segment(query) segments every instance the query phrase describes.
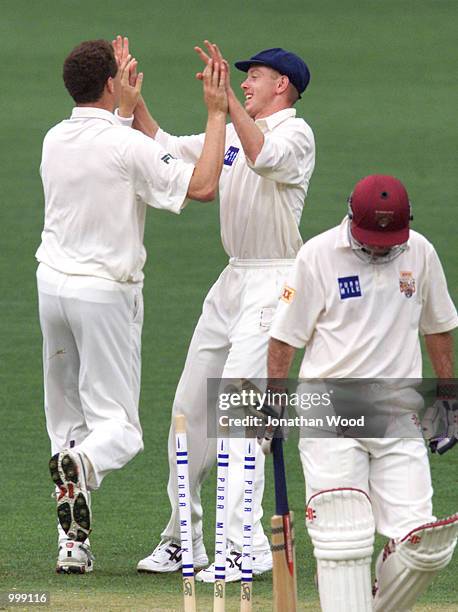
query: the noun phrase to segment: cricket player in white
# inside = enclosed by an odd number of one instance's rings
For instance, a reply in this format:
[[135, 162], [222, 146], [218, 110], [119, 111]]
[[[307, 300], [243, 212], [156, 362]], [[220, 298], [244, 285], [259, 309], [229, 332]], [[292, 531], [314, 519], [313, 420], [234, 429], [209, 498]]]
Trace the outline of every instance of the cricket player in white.
[[[241, 86], [245, 97], [244, 108], [228, 85], [229, 112], [232, 122], [227, 126], [224, 163], [219, 185], [221, 233], [223, 245], [229, 257], [229, 263], [206, 297], [201, 315], [192, 339], [173, 405], [173, 414], [185, 414], [188, 426], [189, 461], [195, 566], [209, 563], [203, 542], [200, 488], [216, 459], [216, 440], [209, 440], [207, 433], [207, 378], [263, 378], [266, 374], [266, 356], [269, 328], [287, 273], [302, 242], [298, 227], [315, 159], [314, 137], [310, 128], [292, 107], [309, 82], [308, 68], [298, 56], [279, 48], [264, 50], [246, 61], [234, 64], [248, 76]], [[230, 439], [228, 518], [228, 545], [226, 581], [241, 580], [240, 562], [243, 539], [243, 478], [244, 440]], [[151, 555], [138, 563], [138, 571], [163, 572], [177, 570], [181, 565], [179, 520], [174, 461], [173, 430], [169, 438], [169, 460], [170, 476], [168, 490], [172, 511], [169, 523], [162, 534], [162, 540]], [[199, 156], [204, 140], [204, 135], [175, 137], [164, 132], [148, 113], [141, 100], [135, 110], [134, 126], [148, 134], [175, 156], [191, 162]], [[264, 459], [261, 452], [257, 457], [253, 531], [253, 574], [259, 574], [272, 568], [269, 544], [261, 526]], [[223, 61], [217, 46], [206, 41], [209, 55], [196, 48], [203, 61]], [[214, 572], [212, 566], [196, 575], [198, 580], [213, 581]]]
[[[458, 437], [456, 387], [448, 383], [453, 376], [453, 342], [451, 332], [458, 324], [456, 310], [449, 296], [443, 270], [433, 246], [421, 235], [409, 229], [410, 205], [406, 191], [400, 181], [389, 176], [372, 175], [357, 183], [349, 202], [349, 214], [340, 225], [308, 241], [299, 252], [272, 325], [268, 362], [269, 379], [286, 379], [295, 350], [306, 346], [299, 378], [310, 379], [342, 378], [399, 379], [418, 379], [423, 375], [419, 334], [424, 335], [427, 349], [439, 382], [437, 407], [447, 425], [445, 436], [431, 440], [431, 448], [443, 453], [455, 444]], [[458, 531], [458, 514], [437, 522], [432, 510], [432, 490], [426, 445], [419, 432], [415, 438], [302, 438], [299, 445], [307, 490], [307, 525], [317, 561], [320, 600], [323, 612], [403, 612], [409, 610], [437, 572], [451, 560]], [[371, 593], [370, 568], [375, 530], [391, 539], [377, 560], [375, 596]]]
[[57, 571], [83, 573], [93, 569], [88, 537], [91, 527], [90, 491], [97, 489], [109, 471], [121, 468], [143, 448], [142, 435], [138, 412], [140, 385], [143, 267], [146, 257], [143, 241], [146, 207], [151, 206], [179, 214], [189, 198], [205, 201], [214, 198], [223, 161], [227, 95], [225, 89], [225, 66], [212, 64], [206, 67], [203, 90], [208, 112], [206, 140], [200, 157], [189, 163], [174, 159], [156, 142], [136, 131], [123, 127], [112, 112], [119, 103], [119, 116], [130, 117], [140, 94], [142, 75], [132, 76], [137, 62], [124, 50], [116, 60], [111, 42], [99, 40], [82, 43], [71, 52], [64, 64], [64, 82], [76, 105], [70, 118], [53, 127], [44, 138], [41, 169], [45, 198], [45, 219], [41, 245], [36, 252], [40, 324], [42, 329], [46, 422], [53, 454], [49, 464], [52, 478], [57, 487], [57, 508], [59, 523], [59, 552]]

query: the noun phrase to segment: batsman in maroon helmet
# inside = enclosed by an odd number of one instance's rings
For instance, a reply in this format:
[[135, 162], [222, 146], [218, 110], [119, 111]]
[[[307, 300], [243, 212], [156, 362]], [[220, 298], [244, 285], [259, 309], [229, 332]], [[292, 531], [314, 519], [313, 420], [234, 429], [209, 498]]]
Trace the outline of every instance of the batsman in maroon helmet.
[[[427, 446], [414, 419], [416, 408], [412, 402], [412, 379], [422, 379], [421, 334], [438, 380], [436, 401], [422, 425], [431, 450], [441, 454], [454, 446], [458, 437], [458, 407], [454, 382], [452, 330], [458, 325], [457, 312], [449, 296], [445, 276], [434, 247], [424, 236], [410, 229], [411, 205], [403, 184], [392, 176], [374, 175], [358, 181], [348, 201], [348, 214], [340, 225], [309, 240], [299, 251], [271, 329], [268, 370], [270, 379], [286, 379], [296, 349], [306, 348], [300, 371], [300, 379], [364, 379], [357, 384], [368, 384], [365, 379], [391, 381], [391, 396], [384, 392], [380, 402], [398, 410], [400, 422], [407, 422], [418, 433], [404, 437], [396, 428], [389, 435], [344, 437], [337, 431], [327, 439], [302, 436], [299, 447], [307, 488], [307, 527], [315, 550], [321, 607], [324, 612], [399, 612], [409, 610], [437, 573], [449, 563], [457, 541], [458, 513], [440, 521], [433, 515], [431, 482]], [[375, 531], [390, 539], [376, 562], [376, 584], [371, 592], [371, 567]], [[443, 425], [438, 436], [435, 430], [438, 421]], [[375, 407], [371, 395], [369, 407]]]

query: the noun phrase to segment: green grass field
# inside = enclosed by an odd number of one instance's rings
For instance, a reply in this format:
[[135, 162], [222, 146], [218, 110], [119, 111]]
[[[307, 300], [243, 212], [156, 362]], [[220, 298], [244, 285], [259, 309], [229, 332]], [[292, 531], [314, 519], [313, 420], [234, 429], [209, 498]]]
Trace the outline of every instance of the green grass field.
[[[167, 473], [166, 441], [173, 395], [203, 298], [227, 260], [220, 244], [217, 205], [192, 203], [180, 218], [150, 210], [145, 239], [149, 254], [146, 270], [141, 412], [146, 450], [121, 472], [110, 475], [94, 498], [94, 531], [92, 541], [97, 570], [90, 576], [58, 576], [53, 573], [56, 553], [54, 504], [47, 467], [49, 448], [42, 409], [41, 340], [37, 317], [34, 253], [39, 242], [43, 213], [43, 199], [38, 171], [42, 138], [49, 127], [69, 115], [72, 105], [61, 81], [61, 65], [67, 52], [81, 40], [126, 33], [145, 73], [144, 94], [160, 124], [173, 133], [201, 132], [206, 121], [200, 86], [193, 77], [200, 64], [192, 49], [206, 37], [217, 41], [231, 61], [244, 58], [266, 47], [285, 46], [305, 57], [313, 74], [310, 88], [297, 108], [314, 129], [317, 143], [317, 163], [301, 225], [305, 239], [339, 222], [345, 211], [347, 195], [358, 178], [374, 172], [395, 174], [406, 184], [414, 207], [414, 228], [426, 234], [436, 246], [444, 264], [451, 293], [456, 296], [458, 285], [458, 251], [456, 241], [458, 176], [455, 165], [458, 130], [456, 119], [456, 2], [445, 0], [305, 0], [211, 3], [200, 0], [162, 3], [143, 0], [100, 2], [0, 0], [0, 31], [2, 43], [1, 224], [1, 421], [0, 591], [50, 591], [52, 610], [181, 610], [180, 576], [137, 576], [134, 565], [156, 544], [169, 512], [165, 488]], [[303, 525], [304, 485], [295, 444], [289, 442], [287, 450], [290, 502], [296, 511], [298, 574], [301, 610], [318, 610], [311, 547]], [[442, 458], [432, 457], [436, 515], [448, 515], [457, 509], [458, 450]], [[439, 577], [415, 610], [458, 611], [457, 576], [458, 556]], [[206, 542], [209, 553], [213, 550], [214, 474], [204, 486]], [[267, 574], [254, 582], [255, 611], [271, 610], [271, 576]], [[269, 465], [265, 501], [265, 518], [273, 514], [272, 479]], [[199, 587], [199, 610], [211, 610], [211, 587]], [[237, 610], [238, 585], [228, 585], [229, 610]], [[241, 82], [241, 76], [232, 71], [233, 83]]]

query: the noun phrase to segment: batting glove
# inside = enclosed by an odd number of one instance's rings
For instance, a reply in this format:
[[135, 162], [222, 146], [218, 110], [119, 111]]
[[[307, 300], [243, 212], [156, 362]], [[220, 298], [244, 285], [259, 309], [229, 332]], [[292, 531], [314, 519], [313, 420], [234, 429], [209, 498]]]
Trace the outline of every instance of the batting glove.
[[263, 427], [258, 429], [257, 438], [263, 452], [266, 456], [272, 452], [272, 441], [274, 437], [281, 438], [285, 440], [287, 439], [288, 428], [284, 425], [275, 423], [280, 419], [284, 419], [287, 414], [288, 393], [286, 387], [276, 387], [268, 385], [266, 392], [266, 398], [263, 404], [259, 409], [259, 413], [263, 415], [265, 419], [265, 423]]
[[427, 441], [432, 452], [441, 455], [451, 449], [458, 441], [458, 401], [456, 395], [456, 386], [453, 384], [438, 384], [437, 393], [438, 398], [431, 407], [427, 409], [421, 423], [424, 436]]

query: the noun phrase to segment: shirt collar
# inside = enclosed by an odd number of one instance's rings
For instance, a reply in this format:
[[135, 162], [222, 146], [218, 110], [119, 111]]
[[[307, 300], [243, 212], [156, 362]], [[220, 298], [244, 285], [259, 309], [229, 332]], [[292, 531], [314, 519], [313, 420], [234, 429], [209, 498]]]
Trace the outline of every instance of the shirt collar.
[[255, 123], [259, 126], [261, 130], [272, 130], [278, 125], [287, 119], [291, 118], [296, 116], [296, 109], [292, 108], [287, 108], [279, 111], [267, 117], [264, 117], [256, 120]]
[[351, 246], [348, 234], [348, 223], [349, 221], [348, 216], [345, 216], [340, 225], [338, 231], [335, 243], [335, 248], [351, 248]]
[[71, 119], [90, 118], [96, 118], [105, 120], [113, 124], [117, 124], [114, 114], [106, 110], [100, 108], [90, 107], [74, 107], [71, 115]]

